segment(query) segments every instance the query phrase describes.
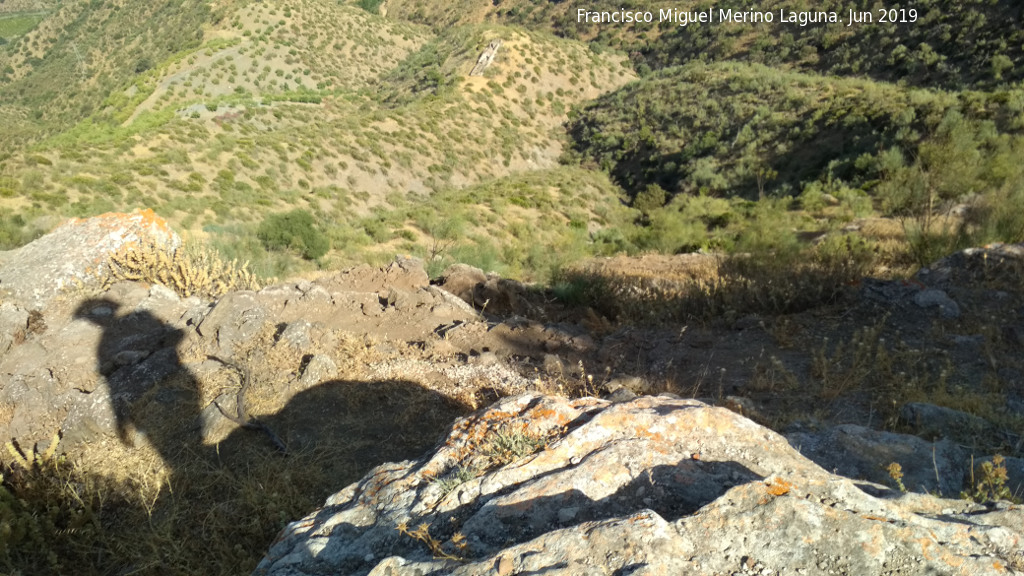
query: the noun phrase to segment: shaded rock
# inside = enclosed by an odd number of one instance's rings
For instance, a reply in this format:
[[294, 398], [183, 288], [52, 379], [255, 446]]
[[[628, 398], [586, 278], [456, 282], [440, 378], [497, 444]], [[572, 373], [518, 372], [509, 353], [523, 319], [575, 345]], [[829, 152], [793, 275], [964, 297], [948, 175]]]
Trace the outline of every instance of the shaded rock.
[[605, 384], [605, 388], [609, 393], [613, 393], [620, 389], [624, 388], [637, 395], [652, 394], [654, 389], [650, 382], [643, 378], [635, 376], [619, 376], [611, 380]]
[[308, 387], [333, 378], [338, 375], [338, 368], [336, 364], [330, 357], [323, 355], [315, 355], [310, 360], [303, 371], [300, 380], [302, 385]]
[[387, 293], [386, 301], [389, 306], [403, 312], [411, 310], [419, 306], [431, 305], [434, 301], [434, 295], [425, 290], [421, 290], [414, 292], [409, 292], [392, 288]]
[[[976, 504], [913, 494], [902, 496], [877, 484], [859, 483], [827, 473], [794, 450], [783, 437], [727, 410], [695, 401], [650, 396], [615, 404], [590, 398], [575, 400], [521, 394], [455, 422], [448, 437], [423, 459], [379, 466], [361, 480], [329, 498], [324, 507], [286, 527], [254, 573], [259, 575], [366, 574], [585, 574], [608, 573], [705, 575], [747, 573], [756, 567], [759, 574], [883, 574], [899, 568], [901, 574], [1003, 574], [1018, 558], [1024, 536], [1024, 510], [1008, 509], [991, 512]], [[539, 452], [503, 464], [491, 460], [486, 447], [496, 431], [523, 430], [547, 440]], [[447, 554], [463, 556], [464, 562], [439, 558], [409, 532], [422, 526]], [[453, 477], [458, 469], [476, 470], [475, 476], [459, 485], [434, 480]]]
[[629, 389], [624, 387], [619, 387], [607, 396], [607, 400], [614, 403], [618, 403], [631, 401], [638, 397], [637, 395]]
[[966, 442], [981, 435], [990, 434], [995, 430], [995, 426], [984, 419], [961, 411], [926, 403], [912, 402], [900, 407], [900, 417], [903, 422], [908, 425], [915, 434], [927, 438], [948, 438], [953, 440]]
[[262, 326], [267, 316], [267, 312], [257, 301], [255, 293], [247, 291], [229, 293], [220, 299], [213, 308], [203, 319], [197, 328], [200, 335], [206, 338], [216, 338], [222, 354], [230, 356], [233, 352], [237, 344], [254, 336]]
[[860, 285], [861, 291], [861, 295], [864, 299], [886, 305], [891, 305], [911, 298], [923, 287], [918, 284], [909, 283], [905, 281], [892, 281], [869, 278], [864, 278]]
[[5, 353], [14, 345], [23, 342], [26, 337], [29, 315], [27, 311], [20, 307], [10, 302], [0, 303], [0, 353]]
[[1018, 348], [1024, 348], [1024, 324], [1019, 325], [1004, 326], [1002, 336], [1004, 342]]
[[440, 278], [440, 286], [447, 291], [469, 304], [474, 305], [473, 297], [476, 286], [487, 281], [487, 277], [481, 269], [464, 264], [453, 264], [444, 270]]
[[454, 264], [446, 269], [441, 275], [439, 284], [445, 290], [458, 297], [475, 308], [498, 314], [516, 313], [521, 294], [525, 291], [525, 286], [519, 282], [499, 277], [495, 275], [487, 275], [480, 269], [463, 264]]
[[431, 312], [435, 314], [444, 314], [452, 312], [468, 315], [474, 318], [480, 317], [475, 309], [467, 302], [443, 289], [434, 286], [430, 286], [425, 290], [434, 296]]
[[474, 287], [473, 299], [474, 305], [487, 312], [502, 315], [513, 314], [518, 311], [521, 296], [526, 289], [522, 283], [513, 280], [492, 276], [485, 282]]
[[117, 414], [128, 415], [130, 405], [152, 390], [165, 379], [181, 370], [176, 351], [172, 348], [165, 348], [150, 355], [138, 363], [125, 366], [107, 376], [108, 385], [97, 387], [88, 394], [71, 399], [67, 416], [63, 423], [65, 444], [96, 440], [104, 436], [119, 436]]
[[[1002, 465], [1006, 470], [1007, 475], [1004, 485], [1015, 498], [1019, 498], [1024, 497], [1024, 459], [1012, 457], [1003, 457], [1003, 461]], [[981, 466], [984, 462], [993, 462], [993, 457], [991, 456], [974, 460], [974, 475], [973, 479], [975, 485], [982, 480], [984, 475]], [[968, 482], [970, 485], [970, 478]]]
[[957, 496], [962, 488], [965, 474], [969, 468], [967, 455], [956, 445], [947, 440], [932, 443], [911, 435], [877, 431], [855, 425], [841, 425], [816, 433], [801, 432], [788, 435], [789, 442], [810, 459], [827, 470], [852, 479], [863, 479], [880, 484], [895, 485], [886, 468], [892, 463], [899, 463], [904, 474], [903, 482], [908, 490], [929, 493], [937, 492], [947, 496]]
[[913, 299], [915, 304], [922, 308], [938, 308], [942, 316], [949, 319], [955, 319], [960, 317], [960, 310], [959, 305], [948, 296], [944, 291], [935, 289], [926, 289], [915, 293]]
[[942, 258], [926, 268], [922, 268], [915, 276], [920, 281], [930, 286], [944, 288], [953, 285], [977, 285], [987, 281], [998, 280], [1007, 275], [1015, 276], [1024, 262], [1024, 244], [1012, 244], [995, 243], [982, 247], [972, 247]]
[[87, 219], [71, 219], [50, 233], [6, 255], [0, 270], [0, 287], [12, 293], [15, 299], [32, 308], [42, 308], [64, 289], [73, 287], [80, 283], [90, 284], [96, 282], [96, 273], [104, 270], [111, 255], [126, 245], [145, 241], [172, 248], [179, 246], [181, 241], [164, 220], [148, 209], [129, 214], [111, 213]]
[[722, 402], [722, 406], [745, 417], [750, 418], [756, 421], [764, 421], [765, 419], [762, 406], [754, 400], [750, 398], [739, 396], [731, 395], [725, 397]]
[[311, 325], [308, 321], [300, 320], [288, 324], [278, 337], [278, 341], [299, 349], [307, 349], [310, 345], [310, 331]]

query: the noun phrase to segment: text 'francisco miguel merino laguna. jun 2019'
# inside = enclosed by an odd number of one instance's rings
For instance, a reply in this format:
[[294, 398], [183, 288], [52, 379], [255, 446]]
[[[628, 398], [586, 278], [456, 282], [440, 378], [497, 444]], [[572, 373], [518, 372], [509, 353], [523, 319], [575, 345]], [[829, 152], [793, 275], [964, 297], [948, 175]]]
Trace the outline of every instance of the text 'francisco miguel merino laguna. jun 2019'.
[[616, 11], [590, 11], [584, 8], [577, 9], [577, 21], [581, 23], [616, 24], [672, 23], [684, 27], [693, 24], [745, 24], [778, 23], [804, 26], [816, 24], [836, 23], [851, 26], [865, 24], [882, 24], [889, 23], [902, 24], [915, 23], [918, 18], [918, 11], [913, 8], [893, 8], [864, 11], [850, 9], [845, 12], [825, 11], [795, 11], [782, 9], [775, 11], [721, 9], [713, 7], [701, 10], [661, 9], [657, 11], [647, 11], [620, 9]]

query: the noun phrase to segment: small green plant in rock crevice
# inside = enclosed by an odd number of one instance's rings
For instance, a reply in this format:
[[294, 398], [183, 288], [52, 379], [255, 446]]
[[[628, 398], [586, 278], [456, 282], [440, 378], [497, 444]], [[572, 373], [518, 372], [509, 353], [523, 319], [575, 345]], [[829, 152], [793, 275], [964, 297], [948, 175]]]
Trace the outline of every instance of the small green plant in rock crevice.
[[471, 466], [461, 466], [461, 465], [445, 476], [435, 480], [442, 494], [442, 498], [451, 492], [459, 486], [476, 478], [481, 473], [478, 468]]
[[533, 435], [523, 431], [498, 431], [493, 434], [485, 452], [493, 463], [500, 466], [513, 462], [541, 450], [546, 444], [545, 438]]

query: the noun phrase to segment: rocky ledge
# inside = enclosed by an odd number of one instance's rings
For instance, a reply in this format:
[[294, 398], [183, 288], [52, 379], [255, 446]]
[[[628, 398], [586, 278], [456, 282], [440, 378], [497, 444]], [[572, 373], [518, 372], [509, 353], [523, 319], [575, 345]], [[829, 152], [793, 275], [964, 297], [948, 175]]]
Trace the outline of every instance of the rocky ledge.
[[254, 574], [268, 576], [307, 576], [333, 574], [391, 575], [638, 574], [734, 575], [843, 574], [855, 575], [1024, 574], [1024, 509], [1006, 504], [985, 505], [899, 491], [883, 485], [833, 475], [803, 456], [782, 436], [724, 408], [670, 396], [642, 397], [618, 403], [590, 398], [575, 400], [523, 393], [455, 422], [446, 438], [423, 459], [383, 465], [327, 500], [326, 505], [284, 529]]

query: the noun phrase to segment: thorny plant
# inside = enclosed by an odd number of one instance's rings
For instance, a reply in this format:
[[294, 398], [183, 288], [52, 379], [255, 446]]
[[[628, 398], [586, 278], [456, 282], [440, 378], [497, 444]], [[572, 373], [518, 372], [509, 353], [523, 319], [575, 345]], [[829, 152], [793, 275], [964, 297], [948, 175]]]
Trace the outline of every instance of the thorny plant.
[[395, 528], [401, 533], [425, 544], [435, 558], [456, 561], [464, 561], [468, 545], [465, 536], [460, 532], [456, 532], [452, 537], [450, 541], [453, 552], [449, 552], [445, 550], [444, 543], [432, 536], [429, 532], [430, 525], [427, 523], [421, 523], [416, 528], [410, 529], [406, 522], [401, 522]]
[[127, 244], [112, 256], [108, 266], [101, 278], [104, 289], [121, 280], [158, 283], [170, 288], [183, 297], [193, 296], [218, 297], [231, 290], [258, 289], [261, 283], [247, 267], [247, 263], [239, 264], [236, 260], [224, 261], [215, 250], [204, 246], [189, 246], [172, 250], [148, 241], [140, 244]]

